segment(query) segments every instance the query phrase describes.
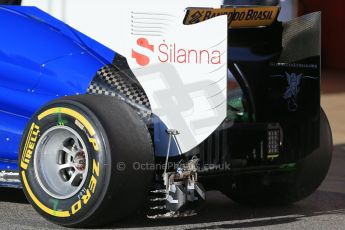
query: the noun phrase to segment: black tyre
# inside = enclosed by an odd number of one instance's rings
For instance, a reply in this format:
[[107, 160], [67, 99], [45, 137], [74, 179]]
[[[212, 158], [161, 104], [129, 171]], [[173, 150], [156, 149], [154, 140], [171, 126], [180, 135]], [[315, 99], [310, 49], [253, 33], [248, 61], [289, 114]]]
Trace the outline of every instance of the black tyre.
[[124, 103], [114, 98], [101, 96], [85, 95], [86, 96], [70, 97], [55, 101], [45, 106], [33, 116], [29, 123], [22, 140], [19, 159], [20, 165], [20, 173], [26, 197], [37, 211], [48, 220], [57, 224], [70, 227], [87, 227], [105, 224], [116, 221], [144, 208], [152, 181], [153, 172], [136, 170], [140, 164], [154, 164], [154, 158], [151, 138], [146, 126], [134, 110]]
[[[333, 145], [331, 129], [327, 117], [323, 110], [321, 110], [320, 117], [320, 147], [311, 154], [297, 163], [295, 172], [289, 173], [283, 173], [279, 175], [270, 175], [269, 177], [260, 175], [244, 175], [240, 176], [235, 179], [236, 186], [225, 185], [220, 189], [223, 193], [236, 202], [241, 204], [258, 206], [271, 205], [285, 205], [299, 201], [307, 197], [317, 190], [323, 181], [327, 174], [330, 166], [333, 149]], [[273, 176], [274, 180], [270, 180]]]

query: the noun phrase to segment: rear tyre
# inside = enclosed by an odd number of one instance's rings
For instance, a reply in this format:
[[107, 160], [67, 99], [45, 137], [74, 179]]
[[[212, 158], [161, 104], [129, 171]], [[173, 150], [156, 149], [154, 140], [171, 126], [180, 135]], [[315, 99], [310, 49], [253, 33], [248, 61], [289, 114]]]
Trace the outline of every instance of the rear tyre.
[[20, 173], [26, 197], [37, 211], [44, 217], [50, 221], [57, 224], [70, 227], [88, 227], [106, 224], [128, 216], [145, 207], [148, 192], [152, 182], [153, 172], [148, 170], [138, 170], [141, 165], [154, 163], [154, 158], [151, 138], [145, 124], [138, 116], [135, 111], [126, 104], [116, 99], [102, 96], [86, 95], [57, 100], [45, 106], [33, 116], [23, 136], [20, 152]]
[[226, 184], [220, 190], [231, 199], [241, 204], [258, 206], [271, 205], [285, 205], [299, 201], [307, 197], [317, 190], [323, 181], [327, 174], [330, 166], [333, 149], [333, 145], [331, 129], [327, 117], [323, 110], [320, 111], [320, 147], [311, 154], [297, 163], [295, 172], [290, 173], [286, 173], [279, 175], [269, 175], [276, 178], [273, 182], [261, 175], [244, 175], [236, 177], [235, 181], [236, 187]]

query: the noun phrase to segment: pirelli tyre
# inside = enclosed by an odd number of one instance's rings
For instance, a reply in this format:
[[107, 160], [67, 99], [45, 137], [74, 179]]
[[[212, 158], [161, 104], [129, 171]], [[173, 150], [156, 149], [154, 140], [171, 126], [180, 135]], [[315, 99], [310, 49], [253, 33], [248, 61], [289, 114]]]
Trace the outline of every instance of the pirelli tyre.
[[268, 176], [256, 175], [243, 175], [235, 178], [236, 186], [231, 185], [224, 183], [220, 190], [231, 199], [241, 204], [257, 206], [278, 205], [285, 205], [299, 201], [307, 197], [317, 190], [317, 189], [323, 181], [327, 174], [331, 163], [333, 149], [333, 145], [331, 129], [325, 113], [321, 108], [320, 117], [320, 147], [307, 157], [296, 163], [296, 167], [295, 171], [288, 173], [272, 174]]
[[133, 109], [117, 99], [103, 96], [86, 95], [57, 100], [45, 106], [32, 117], [23, 135], [20, 152], [20, 174], [24, 191], [28, 200], [41, 215], [53, 223], [70, 227], [87, 227], [106, 224], [128, 216], [144, 208], [154, 172], [146, 170], [139, 170], [141, 165], [154, 163], [153, 147], [150, 135], [144, 123]]

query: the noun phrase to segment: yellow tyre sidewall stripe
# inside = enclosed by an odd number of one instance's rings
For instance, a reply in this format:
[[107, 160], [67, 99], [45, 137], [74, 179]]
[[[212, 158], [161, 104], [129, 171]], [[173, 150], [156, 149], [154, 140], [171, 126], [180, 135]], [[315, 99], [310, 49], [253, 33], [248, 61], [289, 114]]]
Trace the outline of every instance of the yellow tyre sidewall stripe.
[[[68, 115], [78, 120], [86, 129], [90, 136], [94, 136], [96, 133], [92, 125], [91, 124], [84, 116], [77, 112], [71, 109], [62, 107], [58, 107], [50, 109], [49, 109], [37, 116], [39, 121], [50, 115], [59, 113]], [[24, 185], [28, 194], [34, 203], [43, 211], [48, 214], [52, 216], [63, 218], [70, 217], [71, 215], [69, 211], [59, 211], [51, 209], [44, 205], [35, 195], [32, 191], [30, 187], [27, 179], [25, 170], [24, 169], [21, 173], [23, 185]]]
[[77, 112], [71, 109], [62, 107], [57, 107], [59, 108], [54, 108], [47, 110], [39, 115], [37, 120], [41, 120], [46, 117], [53, 114], [59, 114], [57, 113], [65, 114], [71, 116], [75, 118], [82, 123], [82, 124], [86, 129], [91, 137], [95, 135], [95, 131], [91, 124], [90, 123], [84, 116]]
[[27, 192], [35, 204], [42, 210], [48, 214], [57, 217], [62, 217], [62, 218], [66, 217], [70, 217], [70, 215], [69, 211], [59, 211], [53, 210], [47, 207], [39, 201], [32, 191], [29, 185], [27, 180], [25, 171], [22, 171], [22, 180], [26, 189]]

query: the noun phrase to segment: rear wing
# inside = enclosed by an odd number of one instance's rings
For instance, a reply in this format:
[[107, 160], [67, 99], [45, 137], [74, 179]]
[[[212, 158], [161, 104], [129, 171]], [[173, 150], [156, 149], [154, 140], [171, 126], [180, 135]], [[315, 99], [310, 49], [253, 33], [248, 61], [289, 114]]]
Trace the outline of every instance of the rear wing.
[[224, 6], [221, 8], [188, 8], [184, 21], [184, 25], [190, 25], [205, 21], [218, 16], [223, 15], [228, 15], [228, 24], [229, 28], [241, 28], [260, 27], [269, 26], [273, 24], [277, 19], [280, 11], [280, 7], [274, 6], [269, 6], [265, 7], [259, 6], [250, 6], [252, 7], [244, 6]]

